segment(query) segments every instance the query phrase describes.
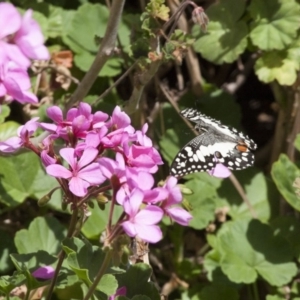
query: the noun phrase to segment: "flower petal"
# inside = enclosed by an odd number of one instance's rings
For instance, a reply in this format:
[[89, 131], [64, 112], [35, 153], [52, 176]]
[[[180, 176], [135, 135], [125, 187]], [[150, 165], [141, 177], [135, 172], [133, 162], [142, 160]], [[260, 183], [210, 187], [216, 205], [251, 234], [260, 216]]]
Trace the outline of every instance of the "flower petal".
[[85, 149], [81, 157], [78, 162], [78, 168], [80, 169], [85, 166], [87, 165], [94, 160], [98, 153], [98, 150], [94, 148], [90, 147], [89, 147]]
[[144, 209], [138, 212], [135, 217], [134, 220], [135, 224], [152, 225], [156, 224], [161, 221], [162, 218], [164, 213], [162, 209], [156, 206], [149, 205]]
[[72, 177], [72, 172], [67, 169], [63, 166], [58, 164], [54, 164], [46, 167], [46, 172], [50, 175], [54, 177], [67, 179]]
[[133, 224], [129, 221], [124, 221], [122, 224], [123, 229], [127, 235], [131, 237], [135, 237], [137, 232], [136, 231], [134, 224]]
[[78, 173], [78, 177], [86, 181], [91, 184], [95, 185], [103, 183], [106, 179], [102, 174], [98, 163], [92, 163], [79, 171]]
[[21, 15], [13, 5], [9, 3], [0, 3], [0, 39], [2, 39], [7, 36], [14, 33], [20, 28], [21, 24]]
[[159, 226], [155, 225], [150, 226], [144, 225], [142, 225], [138, 224], [140, 225], [135, 225], [135, 229], [137, 233], [137, 236], [141, 238], [143, 240], [150, 243], [156, 243], [162, 239], [162, 232]]
[[87, 193], [87, 188], [90, 186], [88, 182], [85, 181], [78, 177], [72, 177], [72, 178], [69, 183], [69, 187], [71, 192], [75, 195], [79, 197], [82, 197], [86, 195]]
[[59, 152], [62, 157], [67, 161], [70, 166], [71, 166], [72, 170], [77, 170], [77, 161], [75, 157], [75, 152], [74, 148], [62, 148]]
[[184, 226], [188, 226], [191, 219], [193, 218], [191, 214], [182, 208], [180, 207], [174, 207], [170, 208], [167, 208], [166, 211], [170, 218], [179, 224]]

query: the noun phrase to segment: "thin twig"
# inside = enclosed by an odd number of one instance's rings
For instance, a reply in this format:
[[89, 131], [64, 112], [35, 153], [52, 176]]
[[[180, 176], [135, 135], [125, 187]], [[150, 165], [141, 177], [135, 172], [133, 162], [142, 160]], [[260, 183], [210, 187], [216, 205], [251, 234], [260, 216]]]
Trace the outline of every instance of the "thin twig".
[[253, 207], [250, 202], [246, 195], [246, 194], [243, 188], [233, 173], [232, 172], [229, 178], [232, 183], [241, 197], [248, 208], [251, 214], [252, 218], [258, 218], [257, 214], [253, 208]]
[[69, 110], [74, 104], [82, 100], [86, 96], [93, 84], [97, 78], [100, 71], [110, 56], [113, 51], [117, 37], [118, 26], [120, 22], [125, 0], [113, 0], [110, 11], [109, 18], [105, 34], [100, 46], [99, 50], [91, 67], [84, 77], [66, 105], [65, 107], [65, 111]]
[[91, 105], [95, 105], [108, 94], [110, 93], [112, 89], [116, 87], [122, 80], [126, 78], [129, 73], [133, 70], [137, 63], [137, 61], [135, 61], [133, 65], [129, 68], [128, 68], [126, 72], [113, 83], [115, 84], [113, 84], [102, 93]]
[[159, 67], [162, 63], [162, 60], [158, 59], [159, 60], [153, 61], [151, 62], [148, 69], [142, 70], [144, 71], [139, 74], [138, 73], [135, 79], [133, 91], [129, 99], [126, 103], [124, 110], [129, 115], [133, 113], [138, 109], [140, 100], [145, 87], [148, 83], [153, 77], [156, 74]]

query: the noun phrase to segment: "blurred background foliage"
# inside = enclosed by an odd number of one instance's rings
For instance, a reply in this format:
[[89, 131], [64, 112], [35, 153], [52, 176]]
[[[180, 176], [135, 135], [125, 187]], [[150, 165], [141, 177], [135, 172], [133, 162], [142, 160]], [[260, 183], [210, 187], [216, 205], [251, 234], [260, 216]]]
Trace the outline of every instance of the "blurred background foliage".
[[[169, 166], [178, 151], [192, 138], [193, 134], [180, 117], [178, 111], [187, 107], [192, 107], [246, 133], [258, 144], [255, 167], [236, 172], [233, 178], [220, 180], [205, 173], [197, 173], [187, 176], [180, 181], [186, 191], [186, 205], [194, 217], [189, 227], [184, 229], [165, 220], [163, 241], [150, 247], [149, 257], [154, 272], [152, 278], [160, 292], [170, 299], [212, 300], [257, 299], [300, 299], [299, 287], [300, 227], [299, 215], [300, 205], [299, 195], [300, 107], [299, 71], [300, 65], [300, 0], [247, 0], [194, 1], [202, 7], [210, 20], [206, 29], [192, 22], [193, 5], [187, 5], [175, 24], [176, 32], [164, 27], [165, 22], [187, 1], [166, 0], [126, 1], [114, 53], [109, 58], [86, 97], [82, 100], [91, 104], [94, 111], [101, 110], [110, 113], [116, 105], [121, 105], [130, 114], [135, 127], [140, 128], [146, 121], [149, 125], [149, 134], [166, 162], [158, 174], [157, 181], [163, 180], [168, 176]], [[110, 15], [109, 11], [110, 1], [30, 0], [10, 1], [22, 10], [32, 8], [45, 36], [47, 45], [52, 54], [52, 60], [46, 65], [34, 64], [32, 70], [32, 86], [39, 94], [40, 104], [22, 106], [16, 103], [1, 109], [0, 139], [4, 140], [14, 135], [18, 126], [33, 116], [46, 120], [45, 109], [53, 104], [64, 106], [93, 62], [103, 38]], [[2, 275], [12, 274], [14, 268], [8, 255], [12, 253], [22, 254], [45, 250], [50, 256], [58, 253], [57, 243], [64, 238], [63, 224], [67, 224], [70, 215], [60, 207], [60, 192], [55, 192], [48, 206], [39, 208], [36, 201], [55, 186], [55, 180], [46, 176], [36, 156], [25, 152], [12, 157], [0, 156], [0, 210], [1, 216], [0, 271]], [[91, 210], [92, 214], [83, 227], [82, 234], [93, 243], [97, 244], [106, 224], [107, 214], [95, 204]], [[68, 284], [60, 284], [57, 299], [79, 299], [68, 289], [74, 282], [68, 276]], [[134, 93], [137, 88], [143, 91], [138, 99]], [[132, 110], [132, 103], [138, 108]]]

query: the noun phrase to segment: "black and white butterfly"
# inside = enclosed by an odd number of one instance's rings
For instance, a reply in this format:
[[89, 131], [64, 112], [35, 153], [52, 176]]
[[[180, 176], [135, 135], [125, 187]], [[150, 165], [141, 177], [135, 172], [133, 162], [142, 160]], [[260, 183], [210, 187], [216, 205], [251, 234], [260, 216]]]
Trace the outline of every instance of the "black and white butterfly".
[[254, 156], [253, 152], [257, 147], [254, 141], [247, 136], [233, 128], [222, 125], [221, 122], [207, 116], [193, 109], [186, 109], [180, 112], [186, 118], [191, 121], [196, 123], [195, 129], [199, 131], [199, 135], [194, 138], [179, 151], [172, 163], [170, 170], [170, 174], [174, 176], [181, 176], [195, 172], [210, 171], [214, 169], [217, 163], [221, 163], [231, 170], [241, 170], [253, 165], [254, 161]]

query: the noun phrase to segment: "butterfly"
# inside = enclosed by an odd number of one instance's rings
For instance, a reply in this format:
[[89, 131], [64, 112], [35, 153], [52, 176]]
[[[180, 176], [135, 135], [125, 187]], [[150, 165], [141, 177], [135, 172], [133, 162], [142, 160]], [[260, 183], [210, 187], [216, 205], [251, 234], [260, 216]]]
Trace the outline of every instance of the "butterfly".
[[211, 171], [215, 168], [218, 163], [222, 164], [232, 170], [241, 170], [253, 165], [254, 161], [254, 156], [253, 152], [257, 147], [254, 141], [247, 136], [233, 128], [222, 125], [220, 121], [211, 118], [201, 113], [194, 109], [189, 108], [181, 111], [182, 116], [191, 121], [196, 123], [195, 128], [200, 134], [186, 144], [178, 153], [171, 164], [170, 174], [174, 176], [183, 176], [194, 172]]

